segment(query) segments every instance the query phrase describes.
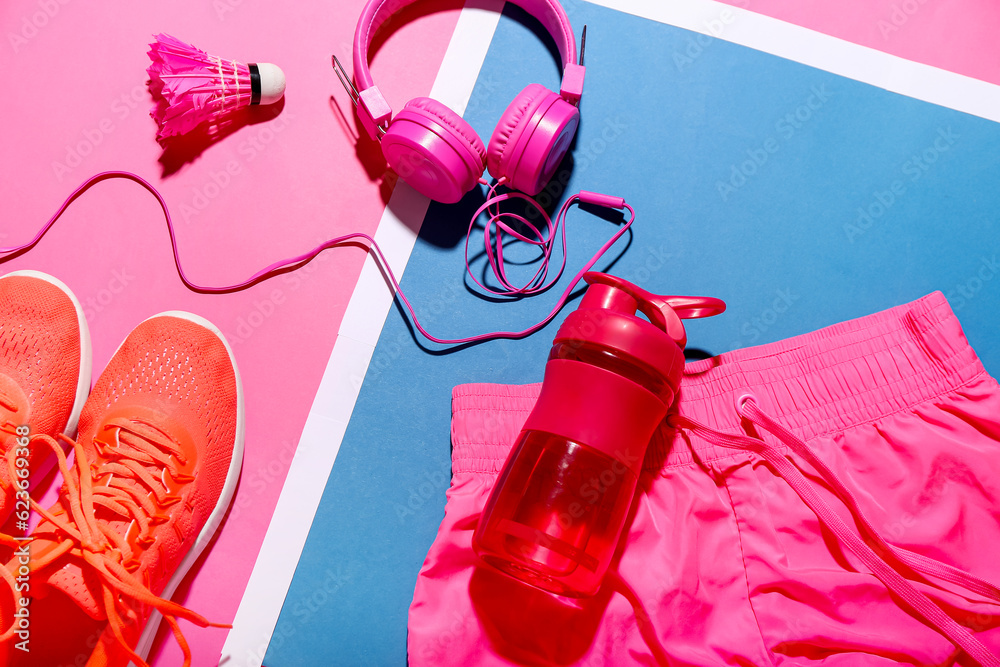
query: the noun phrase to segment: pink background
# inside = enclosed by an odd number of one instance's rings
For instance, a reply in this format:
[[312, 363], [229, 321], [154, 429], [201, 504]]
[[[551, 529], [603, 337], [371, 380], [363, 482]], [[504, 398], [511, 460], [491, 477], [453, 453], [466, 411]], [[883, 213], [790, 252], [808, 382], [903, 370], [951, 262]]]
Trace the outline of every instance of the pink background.
[[[76, 0], [9, 0], [0, 7], [0, 65], [6, 89], [1, 106], [6, 160], [0, 161], [0, 247], [26, 242], [76, 186], [95, 172], [111, 169], [133, 170], [159, 186], [175, 215], [182, 262], [193, 281], [214, 285], [238, 282], [270, 262], [304, 251], [328, 237], [353, 230], [373, 233], [393, 183], [370, 143], [355, 151], [354, 122], [345, 96], [328, 64], [333, 51], [349, 64], [351, 38], [363, 1], [189, 0], [153, 4], [113, 0], [97, 4]], [[105, 181], [80, 197], [35, 250], [0, 267], [0, 274], [26, 267], [48, 272], [67, 282], [84, 304], [93, 335], [95, 379], [121, 341], [139, 321], [162, 310], [185, 309], [210, 318], [232, 341], [246, 390], [247, 434], [244, 467], [234, 512], [176, 599], [215, 622], [230, 622], [234, 616], [365, 255], [357, 248], [327, 252], [307, 268], [232, 294], [216, 296], [193, 294], [178, 279], [161, 213], [153, 197], [130, 181]], [[164, 31], [224, 57], [275, 62], [287, 72], [288, 90], [281, 113], [242, 116], [247, 123], [221, 141], [166, 153], [169, 175], [165, 175], [145, 87], [146, 45], [153, 33]], [[999, 84], [995, 63], [979, 60], [998, 32], [998, 16], [989, 0], [888, 0], [829, 3], [817, 1], [730, 0], [734, 4], [877, 49]], [[427, 10], [405, 30], [393, 32], [373, 61], [373, 72], [396, 110], [406, 100], [429, 91], [457, 17], [458, 0], [422, 3]], [[216, 664], [226, 631], [184, 626], [197, 665]], [[161, 630], [156, 664], [179, 664], [180, 652]], [[907, 17], [899, 26], [893, 23], [894, 6]]]
[[[0, 247], [25, 243], [79, 184], [96, 172], [112, 169], [130, 170], [150, 180], [162, 191], [175, 219], [182, 263], [194, 282], [215, 285], [239, 282], [269, 263], [307, 250], [326, 238], [350, 231], [374, 232], [392, 184], [381, 180], [386, 167], [368, 151], [364, 167], [355, 154], [351, 108], [329, 64], [332, 52], [350, 63], [350, 44], [363, 1], [185, 0], [167, 3], [66, 0], [9, 0], [0, 6], [0, 63], [5, 89], [0, 112], [4, 129], [4, 159], [0, 164]], [[85, 306], [93, 338], [95, 379], [128, 332], [144, 318], [165, 310], [188, 310], [206, 317], [220, 327], [233, 345], [246, 393], [247, 429], [244, 465], [234, 511], [176, 599], [214, 622], [232, 622], [365, 255], [358, 247], [329, 251], [306, 268], [230, 295], [199, 295], [183, 287], [174, 268], [166, 228], [155, 198], [131, 181], [101, 182], [77, 200], [33, 251], [0, 267], [0, 274], [26, 267], [48, 272], [67, 283]], [[152, 34], [163, 31], [223, 57], [274, 62], [283, 68], [289, 81], [284, 106], [277, 118], [243, 126], [164, 177], [146, 88], [147, 46]], [[390, 36], [373, 60], [373, 72], [394, 107], [430, 89], [458, 15], [459, 1], [426, 4], [437, 10]], [[226, 631], [184, 625], [197, 666], [217, 663]], [[162, 625], [156, 664], [180, 664], [180, 650]], [[333, 94], [348, 123], [330, 99]]]
[[726, 3], [776, 18], [884, 52], [992, 83], [1000, 83], [1000, 69], [994, 59], [982, 56], [995, 51], [995, 43], [1000, 30], [1000, 17], [994, 0], [848, 0], [844, 2], [832, 2], [821, 0], [720, 0]]

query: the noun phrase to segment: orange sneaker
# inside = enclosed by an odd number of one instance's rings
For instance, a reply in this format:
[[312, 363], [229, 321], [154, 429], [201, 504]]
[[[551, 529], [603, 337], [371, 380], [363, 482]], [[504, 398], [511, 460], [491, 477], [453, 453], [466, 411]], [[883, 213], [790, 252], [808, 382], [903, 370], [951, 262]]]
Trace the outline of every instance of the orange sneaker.
[[[72, 469], [59, 447], [53, 446], [65, 481], [57, 503], [43, 514], [30, 546], [30, 639], [29, 652], [23, 652], [8, 616], [2, 623], [13, 664], [56, 665], [143, 665], [162, 615], [171, 626], [189, 665], [190, 655], [177, 621], [182, 618], [204, 627], [212, 624], [168, 599], [209, 542], [224, 516], [235, 490], [241, 466], [244, 434], [244, 405], [239, 375], [231, 349], [218, 329], [200, 317], [172, 311], [146, 320], [129, 335], [102, 373], [83, 409]], [[18, 566], [16, 556], [0, 573], [10, 585]]]
[[[51, 276], [36, 271], [19, 271], [0, 277], [0, 525], [5, 522], [14, 508], [16, 491], [28, 489], [18, 488], [17, 459], [24, 459], [29, 471], [27, 484], [42, 478], [55, 461], [48, 447], [37, 443], [40, 437], [56, 438], [61, 432], [73, 435], [90, 386], [91, 374], [91, 347], [87, 324], [81, 305], [66, 285]], [[27, 526], [20, 520], [17, 525], [22, 535]], [[17, 449], [28, 451], [25, 457], [15, 456]], [[29, 445], [17, 448], [18, 441]]]

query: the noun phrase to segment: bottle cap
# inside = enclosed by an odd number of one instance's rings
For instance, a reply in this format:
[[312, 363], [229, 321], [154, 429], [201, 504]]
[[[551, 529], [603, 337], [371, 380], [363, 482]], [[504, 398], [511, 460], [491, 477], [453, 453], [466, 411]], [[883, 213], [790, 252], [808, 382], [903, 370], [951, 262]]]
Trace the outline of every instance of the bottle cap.
[[525, 423], [523, 428], [554, 434], [589, 447], [617, 460], [639, 476], [648, 443], [665, 416], [679, 386], [684, 367], [683, 346], [687, 339], [681, 319], [714, 315], [725, 310], [725, 303], [715, 298], [663, 296], [654, 295], [620, 278], [600, 273], [588, 273], [583, 277], [590, 285], [578, 309], [569, 315], [560, 328], [554, 343], [572, 346], [596, 345], [615, 354], [618, 363], [634, 360], [662, 379], [664, 386], [655, 388], [605, 366], [568, 358], [550, 358], [546, 365], [545, 377], [537, 403]]
[[[585, 281], [590, 285], [578, 309], [569, 315], [555, 337], [555, 343], [589, 342], [629, 355], [656, 370], [675, 388], [683, 370], [683, 349], [687, 341], [686, 332], [682, 320], [712, 316], [725, 311], [725, 303], [717, 298], [664, 295], [655, 295], [621, 278], [603, 273], [589, 272], [584, 275]], [[636, 312], [644, 314], [648, 320], [638, 316]]]

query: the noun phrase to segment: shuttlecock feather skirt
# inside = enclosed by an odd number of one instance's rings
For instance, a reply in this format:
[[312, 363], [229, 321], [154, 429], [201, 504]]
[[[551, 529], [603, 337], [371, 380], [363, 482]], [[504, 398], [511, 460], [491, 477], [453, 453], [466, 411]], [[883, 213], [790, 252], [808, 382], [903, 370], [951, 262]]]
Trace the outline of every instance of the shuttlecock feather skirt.
[[151, 63], [147, 70], [150, 77], [150, 89], [156, 99], [156, 106], [150, 111], [159, 128], [156, 139], [160, 140], [187, 133], [203, 123], [219, 126], [227, 114], [260, 101], [261, 90], [260, 77], [256, 65], [220, 58], [161, 32], [150, 45], [149, 55]]

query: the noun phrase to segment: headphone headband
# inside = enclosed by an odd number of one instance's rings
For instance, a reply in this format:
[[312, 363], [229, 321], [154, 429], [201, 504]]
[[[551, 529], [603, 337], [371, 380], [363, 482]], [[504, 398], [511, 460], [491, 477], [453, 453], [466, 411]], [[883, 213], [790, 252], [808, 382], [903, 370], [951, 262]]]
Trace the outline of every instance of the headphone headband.
[[[373, 138], [377, 137], [379, 127], [383, 127], [391, 117], [391, 109], [372, 79], [369, 67], [368, 54], [374, 34], [378, 28], [394, 14], [420, 0], [369, 0], [362, 12], [355, 32], [353, 60], [354, 79], [358, 90], [359, 115], [365, 128]], [[574, 105], [579, 101], [583, 86], [584, 68], [577, 63], [576, 42], [567, 14], [557, 0], [511, 0], [517, 5], [536, 18], [554, 39], [559, 50], [563, 65], [563, 78], [560, 95]]]

